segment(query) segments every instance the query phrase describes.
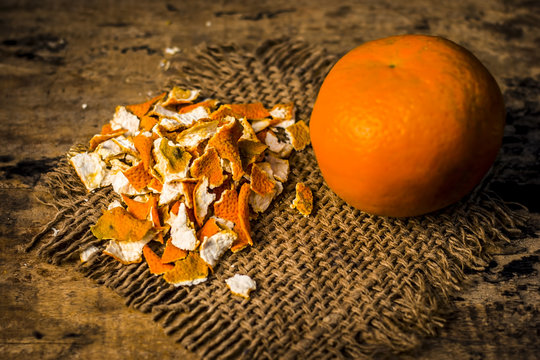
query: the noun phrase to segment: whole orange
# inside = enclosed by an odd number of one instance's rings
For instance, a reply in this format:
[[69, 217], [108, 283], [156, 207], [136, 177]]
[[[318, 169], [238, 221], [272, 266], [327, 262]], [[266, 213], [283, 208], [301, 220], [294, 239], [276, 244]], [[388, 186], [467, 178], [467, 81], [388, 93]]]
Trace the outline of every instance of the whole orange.
[[420, 215], [440, 209], [461, 199], [479, 183], [491, 166], [501, 145], [505, 118], [505, 112], [502, 94], [494, 78], [473, 54], [459, 45], [441, 37], [418, 35], [401, 35], [367, 42], [349, 52], [336, 63], [323, 81], [310, 118], [310, 132], [315, 155], [324, 178], [331, 189], [350, 205], [369, 213], [386, 216], [401, 217]]

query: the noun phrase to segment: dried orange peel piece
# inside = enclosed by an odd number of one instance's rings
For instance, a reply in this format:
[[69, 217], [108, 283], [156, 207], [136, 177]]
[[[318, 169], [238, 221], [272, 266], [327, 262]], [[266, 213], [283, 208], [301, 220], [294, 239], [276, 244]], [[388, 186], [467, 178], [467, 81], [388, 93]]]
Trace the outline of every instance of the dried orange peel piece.
[[89, 246], [80, 252], [80, 260], [82, 263], [86, 262], [92, 257], [96, 254], [100, 252], [100, 250], [98, 247], [94, 246]]
[[106, 176], [106, 164], [97, 153], [91, 153], [83, 152], [85, 153], [80, 153], [70, 158], [70, 162], [80, 179], [88, 190], [93, 190], [100, 187]]
[[241, 188], [238, 197], [237, 216], [237, 220], [235, 229], [238, 235], [238, 237], [233, 243], [231, 247], [231, 251], [236, 252], [241, 250], [248, 245], [253, 245], [253, 243], [250, 232], [251, 232], [249, 220], [249, 196], [251, 191], [249, 183], [244, 183]]
[[238, 218], [238, 194], [235, 188], [231, 188], [224, 191], [222, 194], [220, 199], [214, 203], [214, 212], [215, 216], [225, 219], [234, 223], [236, 223]]
[[218, 103], [218, 101], [214, 99], [208, 99], [194, 104], [182, 105], [178, 110], [178, 114], [188, 113], [199, 107], [204, 107], [207, 111], [211, 112], [214, 110]]
[[275, 189], [271, 192], [264, 195], [261, 195], [255, 192], [251, 191], [249, 198], [249, 202], [251, 209], [257, 213], [261, 213], [267, 210], [274, 198], [281, 193], [283, 189], [283, 185], [279, 181], [275, 181]]
[[145, 245], [142, 250], [145, 259], [149, 267], [150, 273], [156, 275], [160, 275], [170, 271], [174, 269], [174, 265], [168, 264], [163, 262], [161, 258], [147, 245]]
[[190, 103], [190, 101], [178, 100], [171, 100], [170, 93], [165, 102], [156, 104], [148, 115], [159, 117], [159, 124], [169, 131], [174, 131], [194, 125], [197, 121], [208, 118], [210, 115], [210, 110], [206, 105], [197, 104], [193, 107], [187, 108], [190, 110], [177, 111], [175, 105], [182, 105]]
[[256, 285], [255, 281], [250, 278], [249, 276], [245, 275], [235, 274], [234, 276], [229, 278], [225, 280], [226, 284], [234, 295], [240, 296], [244, 298], [248, 299], [251, 292], [256, 289]]
[[181, 249], [191, 251], [196, 249], [199, 243], [196, 233], [194, 225], [190, 219], [185, 203], [181, 202], [176, 216], [171, 216], [169, 223], [171, 227], [170, 232], [172, 244], [177, 247]]
[[182, 181], [169, 181], [164, 184], [161, 191], [159, 195], [159, 205], [164, 205], [169, 204], [180, 199], [183, 194], [183, 189], [184, 189]]
[[113, 130], [113, 129], [110, 123], [106, 123], [106, 124], [102, 126], [100, 134], [102, 135], [106, 135], [111, 133], [117, 130]]
[[[273, 192], [275, 188], [276, 184], [271, 173], [269, 173], [268, 168], [271, 166], [267, 163], [254, 163], [251, 169], [251, 189], [255, 192], [260, 195], [265, 195]], [[262, 166], [266, 164], [268, 166]]]
[[[168, 228], [166, 227], [162, 227], [162, 225], [158, 204], [158, 200], [157, 196], [150, 196], [149, 200], [147, 201], [149, 209], [149, 219], [157, 230], [165, 230]], [[160, 239], [159, 242], [163, 243], [163, 239]]]
[[307, 125], [303, 121], [299, 121], [285, 129], [286, 132], [291, 141], [291, 143], [295, 150], [299, 151], [304, 149], [308, 145], [310, 144], [310, 140], [309, 129]]
[[99, 239], [112, 239], [120, 241], [130, 242], [139, 241], [145, 239], [151, 239], [156, 233], [153, 228], [153, 224], [149, 221], [137, 219], [122, 207], [114, 207], [113, 209], [105, 211], [103, 215], [100, 217], [95, 225], [90, 228], [95, 237]]
[[166, 245], [163, 253], [161, 259], [162, 262], [167, 263], [171, 263], [181, 259], [183, 259], [187, 256], [188, 252], [188, 251], [179, 248], [173, 245], [171, 240], [169, 237], [169, 239], [166, 243]]
[[262, 155], [268, 147], [268, 146], [264, 144], [257, 140], [257, 141], [250, 140], [244, 139], [239, 139], [238, 146], [243, 167], [246, 168], [251, 164], [258, 161]]
[[160, 193], [163, 189], [163, 185], [160, 180], [155, 177], [153, 177], [151, 181], [148, 183], [147, 188], [156, 192]]
[[284, 157], [288, 157], [294, 148], [290, 143], [280, 141], [278, 137], [274, 131], [270, 129], [265, 129], [264, 134], [264, 138], [262, 141], [267, 145], [269, 150], [283, 158]]
[[187, 208], [192, 209], [194, 208], [194, 192], [196, 184], [192, 182], [188, 181], [183, 181], [182, 184], [182, 193], [184, 196], [184, 201]]
[[177, 179], [180, 180], [186, 177], [192, 155], [180, 146], [178, 146], [169, 140], [164, 138], [160, 138], [154, 141], [154, 147], [153, 151], [156, 162], [155, 169], [163, 179], [169, 180], [173, 180]]
[[256, 133], [252, 126], [247, 120], [245, 117], [240, 117], [242, 118], [238, 119], [241, 124], [243, 128], [243, 134], [241, 138], [247, 140], [258, 141], [258, 139]]
[[218, 120], [220, 124], [224, 122], [226, 118], [231, 117], [237, 119], [241, 117], [242, 116], [236, 113], [232, 110], [230, 105], [221, 105], [220, 107], [209, 115], [209, 118], [213, 120]]
[[107, 134], [102, 134], [94, 135], [91, 139], [89, 145], [89, 149], [91, 150], [95, 150], [98, 145], [108, 140], [124, 134], [128, 131], [124, 129], [114, 130], [111, 129], [111, 131], [106, 133]]
[[190, 169], [191, 175], [197, 178], [201, 178], [204, 177], [208, 178], [208, 183], [211, 188], [217, 187], [221, 185], [225, 180], [225, 176], [221, 167], [221, 163], [217, 151], [213, 148], [209, 148], [204, 154], [195, 160], [193, 162]]
[[133, 137], [133, 143], [135, 147], [139, 153], [141, 160], [144, 165], [145, 169], [150, 169], [153, 161], [152, 156], [152, 150], [153, 140], [150, 134], [141, 133]]
[[271, 153], [265, 156], [265, 160], [269, 163], [272, 170], [273, 175], [275, 179], [281, 182], [286, 182], [288, 178], [290, 168], [288, 159], [283, 159]]
[[237, 234], [230, 230], [222, 230], [208, 237], [204, 238], [200, 246], [200, 256], [207, 264], [211, 268], [215, 267], [219, 259], [226, 251], [230, 249], [232, 244], [237, 238]]
[[195, 252], [190, 252], [185, 258], [175, 262], [174, 269], [168, 272], [163, 275], [164, 280], [175, 286], [190, 286], [198, 284], [207, 280], [209, 269], [205, 261], [201, 258], [199, 254]]
[[142, 254], [144, 246], [150, 241], [146, 239], [143, 239], [130, 242], [120, 241], [112, 239], [108, 243], [106, 247], [103, 251], [103, 253], [112, 257], [123, 264], [127, 265], [128, 264], [137, 263], [141, 262], [142, 258]]
[[123, 202], [127, 205], [127, 211], [133, 215], [136, 218], [140, 220], [146, 220], [148, 217], [150, 209], [148, 202], [140, 202], [135, 200], [124, 194], [122, 194], [122, 198]]
[[197, 184], [194, 189], [193, 195], [194, 207], [194, 214], [198, 224], [201, 226], [204, 224], [205, 219], [208, 214], [209, 207], [215, 199], [215, 194], [208, 192], [209, 184], [208, 178], [202, 177]]
[[155, 118], [155, 117], [147, 115], [144, 116], [140, 118], [140, 129], [144, 131], [151, 131], [154, 127], [154, 126], [158, 124], [158, 119]]
[[143, 103], [138, 104], [128, 105], [126, 107], [127, 110], [141, 119], [148, 113], [153, 105], [164, 98], [167, 94], [167, 92], [163, 92], [163, 93]]
[[244, 172], [238, 147], [238, 141], [242, 135], [243, 129], [237, 119], [229, 118], [228, 123], [222, 126], [212, 138], [208, 141], [208, 146], [215, 148], [221, 158], [230, 162], [232, 170], [233, 180], [237, 181], [243, 176]]
[[139, 130], [140, 120], [139, 118], [130, 112], [123, 106], [117, 106], [116, 110], [112, 120], [110, 122], [112, 130], [126, 129], [126, 136], [134, 136], [137, 132]]
[[311, 191], [309, 187], [307, 187], [304, 183], [300, 182], [296, 184], [296, 196], [291, 205], [291, 208], [295, 208], [305, 217], [309, 216], [313, 209], [313, 196]]
[[200, 90], [192, 90], [180, 88], [175, 86], [172, 90], [168, 92], [167, 96], [163, 102], [159, 105], [165, 106], [163, 107], [182, 104], [188, 104], [196, 100], [200, 93]]
[[143, 162], [140, 163], [123, 172], [124, 176], [128, 179], [129, 183], [138, 191], [142, 190], [151, 182], [154, 177], [150, 174], [147, 168], [145, 167]]
[[111, 139], [115, 144], [119, 146], [122, 152], [122, 153], [130, 155], [136, 158], [139, 156], [138, 152], [131, 140], [130, 138], [126, 138], [126, 137], [122, 135], [123, 136], [118, 136]]
[[294, 118], [294, 103], [290, 102], [289, 103], [281, 104], [275, 104], [269, 112], [272, 118], [275, 119], [289, 120]]
[[173, 203], [173, 204], [170, 208], [170, 214], [174, 215], [178, 215], [179, 208], [181, 203], [182, 203], [181, 201], [177, 201]]
[[217, 223], [215, 219], [216, 218], [209, 218], [201, 228], [198, 233], [198, 237], [201, 242], [207, 237], [210, 237], [219, 232], [222, 230]]
[[179, 133], [176, 138], [176, 143], [186, 148], [191, 149], [195, 149], [200, 143], [214, 135], [217, 131], [218, 127], [218, 120], [212, 121], [205, 121], [197, 124]]
[[248, 104], [230, 104], [228, 105], [234, 113], [238, 114], [239, 116], [247, 118], [249, 120], [257, 120], [266, 118], [271, 116], [267, 110], [262, 103], [250, 103]]

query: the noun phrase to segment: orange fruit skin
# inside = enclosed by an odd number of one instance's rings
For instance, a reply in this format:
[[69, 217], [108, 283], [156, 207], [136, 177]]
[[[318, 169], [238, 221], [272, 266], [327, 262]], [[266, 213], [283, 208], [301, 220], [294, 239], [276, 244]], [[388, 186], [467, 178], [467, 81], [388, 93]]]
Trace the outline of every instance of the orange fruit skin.
[[365, 43], [349, 52], [335, 64], [323, 82], [313, 109], [310, 121], [310, 134], [313, 148], [322, 174], [329, 187], [348, 204], [371, 214], [395, 217], [415, 216], [438, 210], [458, 201], [473, 189], [482, 179], [493, 163], [501, 145], [505, 120], [505, 109], [502, 94], [495, 80], [489, 72], [471, 52], [445, 38], [420, 35], [400, 35]]

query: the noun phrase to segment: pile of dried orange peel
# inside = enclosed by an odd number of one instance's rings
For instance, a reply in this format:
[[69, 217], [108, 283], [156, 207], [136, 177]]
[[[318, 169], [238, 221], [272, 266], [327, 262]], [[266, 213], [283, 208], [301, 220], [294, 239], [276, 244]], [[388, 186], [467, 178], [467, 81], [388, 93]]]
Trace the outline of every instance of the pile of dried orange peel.
[[[253, 244], [249, 222], [268, 209], [273, 200], [281, 193], [289, 174], [289, 157], [293, 150], [302, 151], [310, 142], [308, 127], [303, 121], [295, 121], [294, 103], [278, 104], [268, 110], [262, 103], [222, 104], [213, 99], [198, 100], [201, 91], [175, 88], [141, 104], [117, 107], [112, 120], [102, 127], [102, 131], [91, 139], [88, 150], [72, 156], [70, 162], [89, 192], [108, 185], [121, 196], [122, 201], [114, 200], [90, 229], [96, 238], [108, 241], [103, 250], [93, 246], [81, 252], [81, 260], [86, 261], [92, 254], [101, 251], [124, 264], [137, 263], [145, 259], [152, 274], [162, 275], [164, 280], [176, 286], [194, 285], [206, 281], [222, 256], [229, 250], [236, 252]], [[311, 213], [313, 199], [310, 189], [301, 182], [296, 187], [296, 197], [291, 205], [306, 217]], [[246, 297], [257, 285], [249, 276], [237, 274], [225, 281], [234, 294]]]

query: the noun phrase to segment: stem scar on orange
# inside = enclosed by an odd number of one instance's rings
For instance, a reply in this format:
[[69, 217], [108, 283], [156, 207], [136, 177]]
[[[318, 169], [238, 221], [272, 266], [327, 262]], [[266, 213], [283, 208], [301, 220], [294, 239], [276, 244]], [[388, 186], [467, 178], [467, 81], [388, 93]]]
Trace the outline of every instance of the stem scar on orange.
[[505, 120], [505, 111], [502, 94], [494, 78], [473, 54], [459, 45], [441, 37], [418, 35], [399, 35], [365, 43], [349, 52], [334, 65], [322, 84], [311, 115], [310, 130], [313, 149], [324, 179], [332, 190], [349, 204], [368, 213], [396, 217], [416, 216], [440, 209], [458, 201], [478, 184], [492, 165], [501, 145]]

